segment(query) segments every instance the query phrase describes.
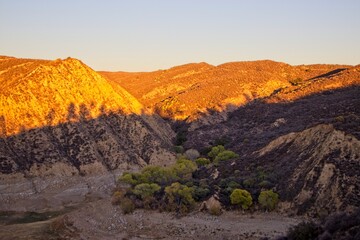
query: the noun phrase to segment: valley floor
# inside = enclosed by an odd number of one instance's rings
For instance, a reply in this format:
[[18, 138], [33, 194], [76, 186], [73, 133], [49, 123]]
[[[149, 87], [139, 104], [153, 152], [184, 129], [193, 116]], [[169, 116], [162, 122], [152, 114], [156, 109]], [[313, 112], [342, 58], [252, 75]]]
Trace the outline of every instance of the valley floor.
[[108, 198], [88, 203], [71, 212], [59, 217], [47, 221], [22, 224], [16, 224], [0, 226], [0, 239], [208, 239], [260, 239], [265, 237], [272, 238], [284, 234], [290, 227], [299, 223], [302, 219], [285, 217], [275, 213], [265, 213], [245, 214], [237, 211], [225, 212], [220, 216], [212, 216], [206, 213], [198, 212], [194, 212], [182, 218], [176, 218], [173, 213], [141, 210], [136, 210], [133, 214], [123, 215], [118, 206], [112, 206]]

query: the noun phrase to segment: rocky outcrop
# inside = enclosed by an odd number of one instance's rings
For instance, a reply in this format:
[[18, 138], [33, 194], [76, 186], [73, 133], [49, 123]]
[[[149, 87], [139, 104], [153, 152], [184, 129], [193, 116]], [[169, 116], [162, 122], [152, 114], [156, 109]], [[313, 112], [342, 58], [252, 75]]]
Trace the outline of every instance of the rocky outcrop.
[[256, 153], [261, 161], [268, 165], [271, 163], [273, 170], [278, 174], [279, 180], [277, 188], [284, 201], [283, 206], [286, 210], [292, 209], [297, 213], [302, 214], [306, 212], [310, 212], [315, 215], [325, 212], [330, 213], [334, 211], [344, 210], [349, 211], [357, 208], [360, 204], [360, 178], [358, 174], [360, 170], [360, 141], [353, 136], [337, 130], [331, 125], [319, 125], [297, 133], [291, 133], [278, 138], [273, 141]]
[[[350, 210], [360, 206], [360, 200], [359, 196], [360, 182], [358, 175], [360, 165], [359, 161], [360, 152], [359, 147], [360, 131], [360, 91], [358, 73], [356, 67], [326, 79], [322, 78], [304, 88], [294, 92], [279, 92], [279, 96], [283, 99], [291, 99], [293, 101], [267, 102], [273, 98], [255, 101], [233, 112], [228, 119], [218, 124], [202, 126], [194, 131], [188, 132], [184, 148], [195, 148], [201, 152], [205, 151], [210, 146], [222, 144], [240, 155], [233, 166], [229, 163], [218, 167], [220, 179], [232, 179], [240, 184], [251, 182], [255, 185], [241, 185], [247, 188], [256, 199], [262, 188], [261, 181], [265, 178], [268, 184], [267, 188], [273, 188], [280, 196], [282, 210], [287, 213], [306, 214], [317, 216], [339, 210]], [[316, 92], [319, 86], [330, 85], [337, 82], [342, 83], [341, 78], [344, 84], [350, 83], [348, 87]], [[228, 204], [228, 196], [219, 196], [224, 205]], [[296, 98], [310, 92], [313, 94], [302, 98]]]

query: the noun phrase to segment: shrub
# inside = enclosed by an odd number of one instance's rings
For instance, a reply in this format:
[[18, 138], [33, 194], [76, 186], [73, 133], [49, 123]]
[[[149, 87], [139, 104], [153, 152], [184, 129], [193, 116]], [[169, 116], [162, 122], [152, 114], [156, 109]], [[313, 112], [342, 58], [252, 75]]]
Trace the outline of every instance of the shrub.
[[238, 157], [239, 155], [235, 153], [234, 152], [229, 150], [226, 150], [221, 152], [215, 157], [214, 162], [215, 165], [219, 164], [220, 161], [223, 161], [232, 159]]
[[187, 159], [193, 160], [197, 159], [200, 155], [200, 153], [195, 149], [189, 149], [184, 153], [186, 154], [184, 154]]
[[125, 192], [123, 191], [115, 191], [112, 196], [111, 201], [111, 202], [113, 205], [117, 205], [120, 204], [121, 201], [125, 194]]
[[344, 116], [337, 116], [336, 118], [335, 116], [335, 121], [343, 123], [344, 121], [345, 123], [345, 119]]
[[185, 159], [179, 159], [174, 166], [172, 166], [171, 170], [174, 175], [178, 177], [177, 178], [182, 180], [184, 181], [189, 180], [192, 178], [192, 174], [197, 168], [197, 166], [193, 161]]
[[254, 178], [248, 178], [249, 179], [245, 179], [243, 182], [243, 186], [247, 187], [245, 188], [250, 188], [254, 187], [254, 186], [256, 182]]
[[185, 213], [190, 211], [192, 207], [195, 202], [192, 196], [193, 195], [194, 189], [185, 185], [183, 185], [177, 182], [174, 183], [170, 185], [172, 186], [167, 186], [165, 189], [165, 198], [166, 198], [168, 202], [167, 209], [173, 211], [175, 211], [181, 213]]
[[265, 180], [263, 181], [262, 181], [257, 185], [261, 188], [269, 188], [273, 185], [272, 184], [270, 181]]
[[182, 146], [175, 146], [174, 149], [175, 152], [179, 154], [185, 153], [184, 152], [184, 147]]
[[141, 183], [143, 184], [136, 185], [134, 189], [133, 188], [133, 193], [138, 196], [140, 196], [143, 201], [146, 198], [152, 197], [156, 191], [157, 193], [161, 188], [158, 184], [154, 183], [149, 184], [147, 183]]
[[320, 232], [320, 230], [315, 223], [311, 222], [303, 222], [289, 229], [287, 236], [287, 239], [292, 240], [303, 240], [316, 239]]
[[227, 183], [227, 187], [233, 189], [235, 189], [241, 186], [240, 185], [238, 182], [234, 181], [231, 181]]
[[274, 210], [279, 200], [279, 197], [277, 193], [275, 193], [271, 190], [266, 190], [268, 191], [262, 191], [259, 196], [258, 199], [259, 204], [265, 209], [270, 211]]
[[195, 163], [199, 166], [205, 166], [211, 163], [211, 161], [209, 159], [205, 158], [199, 158], [195, 160]]
[[262, 181], [266, 180], [267, 176], [267, 174], [263, 168], [261, 167], [257, 167], [256, 172], [256, 178], [258, 181]]
[[209, 188], [205, 187], [194, 187], [193, 196], [193, 197], [196, 201], [200, 201], [203, 200], [209, 196], [210, 192]]
[[220, 145], [214, 147], [212, 147], [210, 153], [209, 151], [208, 155], [211, 159], [215, 159], [216, 156], [220, 153], [224, 151], [225, 151], [225, 150], [224, 146]]
[[210, 206], [208, 210], [211, 215], [213, 215], [218, 216], [222, 214], [222, 211], [220, 206], [218, 205], [214, 205]]
[[122, 210], [124, 214], [128, 214], [133, 212], [135, 209], [135, 205], [132, 200], [126, 197], [125, 198], [124, 197], [120, 203], [120, 207]]
[[128, 184], [134, 186], [137, 184], [138, 184], [138, 179], [137, 179], [139, 175], [134, 173], [123, 173], [123, 174], [119, 179], [120, 182]]
[[155, 183], [160, 185], [163, 186], [167, 185], [177, 180], [177, 176], [176, 175], [171, 169], [158, 166], [146, 166], [146, 167], [142, 169], [139, 183]]
[[252, 204], [252, 199], [251, 195], [248, 191], [241, 189], [234, 189], [230, 196], [231, 204], [236, 205], [240, 205], [242, 209], [248, 209]]

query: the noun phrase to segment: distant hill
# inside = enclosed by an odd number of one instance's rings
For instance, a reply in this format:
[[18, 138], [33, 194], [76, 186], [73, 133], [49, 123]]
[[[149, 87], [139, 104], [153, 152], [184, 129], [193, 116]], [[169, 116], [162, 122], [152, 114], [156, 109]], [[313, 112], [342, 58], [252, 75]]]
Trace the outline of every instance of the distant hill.
[[232, 110], [253, 100], [269, 96], [279, 89], [286, 88], [299, 81], [307, 80], [334, 71], [339, 71], [351, 66], [337, 65], [309, 65], [293, 66], [283, 63], [266, 60], [261, 61], [239, 62], [226, 63], [218, 66], [213, 66], [206, 63], [196, 63], [179, 66], [168, 69], [145, 73], [105, 72], [99, 72], [111, 81], [119, 84], [132, 94], [146, 107], [159, 114], [164, 117], [179, 120], [183, 120], [192, 121], [209, 112], [216, 111], [221, 112], [227, 110]]

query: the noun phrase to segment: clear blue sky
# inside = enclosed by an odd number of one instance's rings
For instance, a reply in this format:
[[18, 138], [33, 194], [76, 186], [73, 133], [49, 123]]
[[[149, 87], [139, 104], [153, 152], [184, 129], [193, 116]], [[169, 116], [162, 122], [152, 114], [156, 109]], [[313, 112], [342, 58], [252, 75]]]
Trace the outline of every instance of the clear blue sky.
[[0, 0], [0, 55], [4, 55], [27, 58], [56, 59], [70, 56], [80, 59], [96, 70], [127, 71], [147, 71], [161, 69], [186, 63], [204, 61], [215, 65], [231, 61], [270, 59], [289, 63], [294, 65], [316, 63], [360, 64], [360, 0]]

